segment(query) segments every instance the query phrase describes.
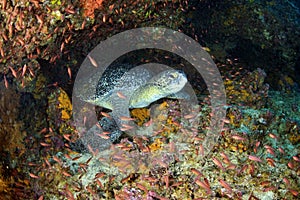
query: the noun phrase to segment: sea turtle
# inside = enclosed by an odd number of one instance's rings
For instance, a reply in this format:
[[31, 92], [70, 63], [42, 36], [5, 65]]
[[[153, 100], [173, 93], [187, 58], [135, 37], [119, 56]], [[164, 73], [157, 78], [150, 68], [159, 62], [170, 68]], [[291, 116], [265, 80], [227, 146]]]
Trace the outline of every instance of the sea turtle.
[[[114, 142], [122, 133], [117, 127], [130, 127], [134, 124], [126, 119], [130, 117], [129, 108], [140, 108], [149, 106], [153, 102], [164, 97], [171, 98], [188, 98], [187, 94], [181, 91], [187, 82], [186, 75], [180, 71], [172, 69], [167, 69], [155, 74], [149, 67], [147, 68], [142, 66], [134, 67], [127, 65], [120, 65], [120, 66], [109, 69], [104, 72], [98, 82], [96, 89], [95, 95], [88, 99], [84, 99], [83, 101], [112, 110], [110, 114], [115, 122], [106, 118], [99, 121], [103, 131], [110, 131], [110, 142]], [[98, 132], [97, 127], [93, 127], [90, 132], [94, 133]], [[91, 133], [88, 133], [89, 137], [84, 143], [91, 142]], [[105, 141], [100, 141], [100, 146], [108, 146], [101, 144]]]

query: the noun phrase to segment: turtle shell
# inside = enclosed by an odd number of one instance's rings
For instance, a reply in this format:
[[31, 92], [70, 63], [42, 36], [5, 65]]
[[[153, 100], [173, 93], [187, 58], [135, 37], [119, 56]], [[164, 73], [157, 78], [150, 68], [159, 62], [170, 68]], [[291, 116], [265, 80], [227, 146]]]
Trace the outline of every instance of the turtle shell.
[[121, 95], [130, 98], [133, 92], [138, 88], [145, 84], [151, 79], [153, 75], [150, 71], [146, 69], [141, 67], [137, 67], [133, 68], [129, 65], [123, 65], [116, 68], [110, 68], [104, 72], [102, 76], [99, 80], [96, 88], [96, 92], [95, 97], [91, 100], [89, 102], [102, 107], [113, 110], [115, 106], [114, 102], [118, 101]]

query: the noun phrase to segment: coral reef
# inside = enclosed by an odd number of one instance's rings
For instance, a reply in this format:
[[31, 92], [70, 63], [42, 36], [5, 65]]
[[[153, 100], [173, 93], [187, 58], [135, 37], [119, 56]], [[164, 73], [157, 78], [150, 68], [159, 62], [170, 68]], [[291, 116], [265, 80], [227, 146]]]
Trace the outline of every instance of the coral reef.
[[[298, 123], [290, 119], [297, 119], [297, 112], [293, 114], [288, 112], [283, 115], [285, 107], [278, 111], [280, 93], [271, 93], [272, 101], [264, 99], [264, 105], [267, 101], [268, 107], [262, 108], [261, 103], [243, 103], [237, 100], [227, 105], [227, 117], [221, 137], [205, 161], [201, 156], [203, 152], [202, 142], [205, 137], [205, 131], [208, 127], [210, 117], [209, 98], [204, 98], [196, 113], [181, 113], [183, 104], [175, 100], [165, 99], [154, 105], [150, 109], [132, 109], [131, 114], [135, 119], [140, 128], [135, 136], [125, 136], [109, 150], [100, 152], [91, 151], [83, 153], [76, 152], [68, 147], [72, 137], [64, 130], [60, 130], [56, 125], [69, 122], [63, 110], [69, 113], [71, 105], [66, 94], [60, 87], [53, 89], [49, 97], [48, 119], [54, 124], [51, 128], [43, 131], [44, 139], [39, 141], [45, 152], [37, 162], [32, 162], [26, 169], [31, 173], [27, 175], [34, 198], [54, 199], [60, 196], [71, 199], [85, 199], [89, 198], [102, 199], [181, 199], [214, 198], [231, 199], [254, 198], [294, 199], [298, 198], [299, 184], [299, 145], [297, 137], [299, 133]], [[255, 91], [259, 91], [263, 87], [264, 73], [260, 70], [249, 73], [236, 74], [232, 90], [244, 85]], [[264, 93], [249, 92], [248, 98], [257, 99], [259, 94], [263, 98]], [[292, 100], [285, 105], [293, 110]], [[26, 189], [26, 183], [21, 183]], [[250, 79], [253, 83], [247, 84]]]
[[287, 75], [282, 75], [278, 81], [278, 84], [279, 90], [284, 92], [289, 93], [295, 92], [295, 91], [297, 87], [297, 85], [292, 78]]
[[[94, 14], [95, 10], [100, 8], [102, 6], [103, 0], [82, 0], [81, 3], [81, 4], [83, 8], [83, 14], [85, 17], [89, 17], [93, 19], [95, 17]], [[103, 20], [105, 21], [106, 19], [104, 18]]]
[[63, 123], [70, 120], [72, 116], [72, 107], [71, 102], [66, 92], [61, 88], [58, 87], [48, 95], [48, 107], [47, 111], [49, 124], [51, 128], [56, 129], [57, 127], [61, 127]]
[[[4, 192], [10, 195], [10, 191], [20, 198], [29, 199], [48, 198], [52, 199], [63, 194], [71, 198], [68, 191], [77, 192], [84, 200], [87, 195], [79, 192], [80, 185], [72, 184], [78, 186], [78, 189], [70, 190], [68, 178], [79, 172], [61, 165], [64, 159], [68, 159], [74, 154], [70, 147], [76, 132], [71, 124], [72, 107], [69, 97], [75, 74], [86, 54], [101, 41], [112, 35], [130, 28], [156, 25], [177, 29], [183, 22], [182, 9], [186, 7], [186, 2], [174, 1], [158, 2], [154, 1], [128, 1], [124, 2], [116, 1], [74, 1], [64, 0], [42, 1], [19, 1], [4, 1], [0, 3], [0, 11], [1, 25], [0, 38], [1, 122], [0, 126], [3, 145], [1, 145], [1, 152], [8, 152], [7, 157], [9, 162], [3, 166], [0, 177]], [[62, 151], [67, 158], [55, 154]], [[53, 186], [51, 191], [47, 189], [46, 185]], [[86, 170], [82, 163], [79, 170]], [[56, 167], [57, 171], [52, 171], [52, 166]], [[8, 174], [7, 178], [3, 178], [3, 174]], [[73, 179], [75, 183], [78, 177]]]
[[[0, 198], [31, 199], [244, 199], [299, 199], [300, 150], [299, 145], [300, 137], [299, 94], [294, 91], [297, 80], [292, 73], [297, 52], [299, 31], [298, 27], [292, 28], [296, 16], [294, 7], [289, 3], [282, 5], [275, 1], [248, 1], [244, 4], [234, 1], [197, 1], [196, 5], [186, 1], [117, 1], [77, 0], [19, 1], [2, 1], [0, 5], [1, 30], [0, 35], [0, 134], [2, 140], [0, 148]], [[203, 159], [205, 148], [203, 142], [212, 116], [209, 99], [200, 77], [190, 69], [186, 63], [172, 59], [167, 64], [187, 66], [186, 70], [193, 74], [189, 77], [199, 86], [195, 90], [200, 100], [198, 105], [183, 112], [183, 102], [167, 99], [161, 100], [149, 108], [131, 110], [131, 114], [138, 126], [136, 135], [124, 135], [107, 150], [98, 152], [88, 148], [81, 152], [71, 146], [78, 136], [72, 124], [72, 104], [70, 100], [71, 86], [80, 63], [87, 53], [101, 41], [114, 34], [131, 28], [144, 26], [161, 26], [183, 30], [188, 27], [198, 41], [205, 42], [209, 48], [205, 48], [218, 60], [223, 61], [218, 66], [223, 76], [228, 98], [227, 117], [224, 121], [225, 126], [211, 152]], [[134, 64], [160, 60], [142, 51], [133, 54]], [[244, 45], [249, 53], [245, 60], [228, 59], [229, 56], [237, 56]], [[269, 91], [266, 81], [281, 89], [285, 93]], [[278, 14], [283, 8], [287, 11], [282, 14], [288, 18], [284, 19]], [[277, 73], [278, 66], [287, 66], [280, 71], [288, 74]], [[277, 79], [270, 80], [270, 75], [276, 74]], [[197, 27], [190, 17], [195, 18], [198, 22]], [[160, 54], [162, 58], [168, 57], [168, 54]], [[212, 36], [204, 36], [209, 32], [213, 32]], [[238, 57], [245, 58], [246, 52]]]
[[148, 109], [144, 108], [140, 109], [133, 109], [131, 112], [131, 116], [136, 119], [136, 122], [138, 126], [140, 126], [146, 122], [147, 121], [149, 121], [150, 115], [150, 111]]
[[237, 78], [227, 78], [224, 83], [226, 91], [226, 94], [229, 100], [229, 103], [233, 104], [237, 104], [241, 105], [250, 106], [254, 108], [262, 108], [266, 106], [267, 100], [268, 95], [269, 85], [264, 82], [266, 75], [266, 74], [262, 69], [258, 68], [258, 69], [252, 72], [249, 72], [241, 77], [242, 76], [238, 76], [238, 80]]
[[300, 35], [299, 18], [299, 9], [288, 1], [246, 1], [242, 2], [237, 0], [231, 1], [213, 1], [205, 0], [198, 3], [191, 1], [193, 8], [189, 10], [191, 16], [190, 25], [194, 29], [186, 28], [191, 35], [196, 35], [200, 42], [204, 46], [209, 47], [211, 54], [218, 60], [225, 62], [227, 58], [233, 59], [238, 58], [242, 60], [252, 71], [257, 68], [261, 68], [268, 74], [267, 81], [274, 89], [279, 89], [278, 84], [278, 80], [283, 74], [288, 76], [295, 82], [299, 82], [296, 76], [297, 65], [296, 63], [299, 58]]
[[[19, 151], [23, 152], [25, 148], [23, 140], [27, 133], [21, 131], [22, 122], [19, 118], [19, 109], [20, 95], [15, 88], [9, 87], [11, 88], [0, 87], [0, 95], [1, 93], [0, 100], [0, 133], [1, 141], [0, 150], [1, 152], [5, 151], [12, 152]], [[13, 154], [14, 157], [18, 155]], [[0, 84], [4, 84], [1, 81]]]
[[74, 4], [70, 1], [45, 1], [44, 3], [37, 1], [24, 1], [3, 1], [1, 5], [1, 15], [2, 19], [1, 28], [1, 33], [0, 48], [1, 46], [0, 72], [4, 74], [10, 74], [19, 81], [20, 85], [24, 86], [25, 84], [30, 82], [30, 80], [35, 78], [40, 66], [37, 60], [39, 57], [53, 62], [57, 58], [61, 57], [64, 50], [64, 46], [68, 44], [74, 34], [70, 34], [71, 31], [80, 29], [84, 20], [77, 9], [78, 5]]
[[[181, 15], [181, 9], [185, 3], [179, 5], [174, 2], [166, 2], [162, 4], [158, 2], [147, 1], [139, 2], [134, 1], [130, 2], [122, 2], [114, 1], [108, 2], [84, 0], [79, 1], [61, 0], [46, 1], [42, 2], [38, 1], [3, 1], [0, 5], [1, 22], [0, 45], [0, 73], [10, 77], [14, 77], [16, 81], [21, 88], [30, 85], [31, 81], [35, 80], [37, 74], [41, 68], [45, 67], [43, 62], [51, 63], [57, 63], [56, 68], [60, 73], [67, 72], [66, 65], [69, 71], [77, 71], [78, 68], [85, 55], [101, 41], [109, 36], [126, 29], [135, 28], [137, 23], [140, 26], [169, 25], [175, 29], [183, 22]], [[64, 63], [56, 62], [62, 58], [64, 58]], [[98, 13], [96, 10], [102, 10]]]
[[[295, 199], [299, 196], [299, 143], [296, 137], [299, 133], [298, 123], [290, 120], [296, 118], [296, 115], [279, 112], [275, 99], [281, 95], [271, 92], [273, 104], [264, 99], [264, 107], [267, 101], [268, 108], [263, 108], [260, 103], [254, 104], [252, 100], [249, 104], [233, 101], [228, 105], [227, 118], [226, 124], [220, 139], [206, 159], [202, 161], [202, 151], [201, 142], [205, 136], [205, 130], [208, 126], [210, 112], [208, 99], [204, 101], [196, 115], [190, 114], [182, 115], [179, 103], [175, 100], [165, 100], [151, 107], [150, 115], [147, 109], [134, 109], [131, 113], [141, 128], [147, 126], [152, 127], [143, 129], [143, 134], [132, 137], [125, 136], [107, 152], [101, 152], [77, 153], [70, 150], [48, 158], [51, 166], [55, 166], [56, 172], [50, 172], [45, 167], [38, 175], [42, 181], [38, 181], [40, 191], [39, 196], [54, 198], [57, 194], [40, 185], [49, 181], [46, 177], [55, 176], [56, 188], [67, 198], [145, 199], [188, 199], [211, 198], [234, 199], [252, 198]], [[263, 86], [264, 73], [258, 70], [251, 73], [237, 74], [232, 89], [245, 84], [256, 91]], [[262, 98], [265, 93], [252, 93], [247, 97], [256, 99], [259, 94]], [[200, 118], [196, 127], [194, 121], [196, 116]], [[255, 81], [248, 85], [248, 80]]]

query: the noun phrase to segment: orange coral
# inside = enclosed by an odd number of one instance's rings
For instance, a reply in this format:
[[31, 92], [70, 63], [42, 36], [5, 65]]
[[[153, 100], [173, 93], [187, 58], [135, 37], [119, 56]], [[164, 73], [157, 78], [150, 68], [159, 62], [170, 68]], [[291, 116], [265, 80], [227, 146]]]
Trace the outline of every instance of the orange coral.
[[95, 10], [100, 8], [102, 6], [103, 0], [82, 0], [80, 1], [84, 11], [83, 10], [83, 15], [86, 17], [94, 18], [94, 12]]
[[61, 109], [61, 116], [62, 120], [69, 120], [71, 118], [72, 114], [72, 105], [70, 100], [66, 92], [62, 90], [61, 89], [58, 97], [58, 101], [59, 103], [58, 108]]
[[150, 151], [155, 151], [161, 149], [162, 147], [163, 142], [162, 141], [160, 138], [159, 138], [155, 139], [155, 140], [150, 146], [149, 144], [149, 148], [152, 150]]
[[51, 128], [55, 130], [59, 130], [60, 133], [67, 133], [72, 132], [72, 128], [69, 124], [70, 119], [72, 116], [72, 105], [70, 100], [66, 92], [61, 88], [57, 87], [56, 90], [51, 93], [48, 97], [48, 107], [47, 111], [49, 124]]
[[133, 109], [131, 112], [132, 117], [136, 119], [137, 125], [140, 126], [145, 123], [145, 122], [149, 120], [150, 116], [150, 110], [146, 108], [136, 108], [138, 109]]

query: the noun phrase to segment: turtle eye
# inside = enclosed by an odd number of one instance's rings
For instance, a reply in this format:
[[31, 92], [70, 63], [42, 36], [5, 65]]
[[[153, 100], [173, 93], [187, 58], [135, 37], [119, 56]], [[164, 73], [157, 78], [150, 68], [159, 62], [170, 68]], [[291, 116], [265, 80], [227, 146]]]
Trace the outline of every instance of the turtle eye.
[[169, 73], [169, 78], [173, 79], [176, 78], [177, 78], [177, 74], [173, 73], [171, 73], [170, 75]]

